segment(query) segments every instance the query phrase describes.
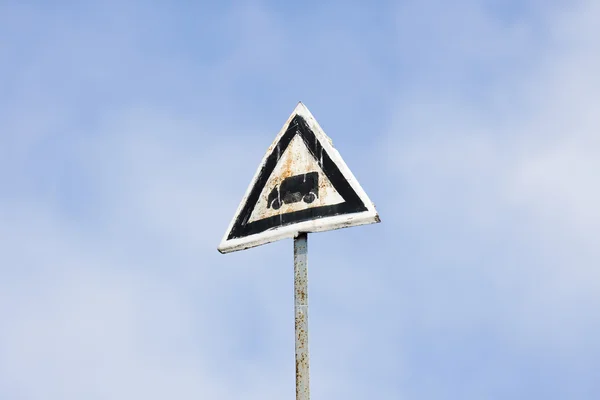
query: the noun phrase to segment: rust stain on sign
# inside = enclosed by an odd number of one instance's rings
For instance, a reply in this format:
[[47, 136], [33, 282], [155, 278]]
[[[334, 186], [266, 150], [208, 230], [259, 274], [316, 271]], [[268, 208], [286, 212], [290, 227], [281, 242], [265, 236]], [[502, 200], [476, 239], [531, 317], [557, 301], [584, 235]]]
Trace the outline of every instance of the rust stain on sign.
[[284, 161], [282, 166], [282, 170], [280, 178], [282, 180], [288, 177], [292, 176], [293, 172], [292, 171], [292, 166], [295, 160], [298, 156], [296, 155], [292, 155], [291, 157], [287, 157]]

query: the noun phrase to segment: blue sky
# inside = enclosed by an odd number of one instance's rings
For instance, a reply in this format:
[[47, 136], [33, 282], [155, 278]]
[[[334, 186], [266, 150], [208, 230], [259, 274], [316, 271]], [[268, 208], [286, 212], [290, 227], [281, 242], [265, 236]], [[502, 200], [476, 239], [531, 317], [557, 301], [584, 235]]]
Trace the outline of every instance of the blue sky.
[[294, 361], [292, 243], [288, 240], [225, 256], [215, 250], [262, 156], [298, 101], [306, 103], [378, 208], [384, 223], [309, 236], [311, 379], [312, 398], [449, 399], [600, 399], [600, 188], [600, 94], [600, 5], [593, 1], [426, 1], [284, 3], [261, 1], [218, 2], [4, 2], [0, 3], [0, 243], [0, 399], [294, 399]]

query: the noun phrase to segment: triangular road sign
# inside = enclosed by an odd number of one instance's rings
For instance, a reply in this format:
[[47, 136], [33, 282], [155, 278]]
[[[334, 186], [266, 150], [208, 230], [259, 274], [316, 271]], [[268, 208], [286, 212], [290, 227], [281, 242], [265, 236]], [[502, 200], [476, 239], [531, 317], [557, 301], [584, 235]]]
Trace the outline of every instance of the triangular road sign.
[[267, 151], [218, 249], [221, 253], [225, 253], [242, 250], [282, 239], [295, 237], [298, 233], [323, 231], [380, 222], [377, 212], [374, 206], [326, 135], [310, 112], [303, 104], [299, 103]]

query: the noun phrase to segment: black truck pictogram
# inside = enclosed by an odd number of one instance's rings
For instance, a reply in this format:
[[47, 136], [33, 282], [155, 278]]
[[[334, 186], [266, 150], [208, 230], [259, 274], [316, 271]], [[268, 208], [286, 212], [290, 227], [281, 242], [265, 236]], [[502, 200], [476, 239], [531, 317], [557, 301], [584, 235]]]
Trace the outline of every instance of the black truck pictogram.
[[289, 204], [299, 202], [302, 200], [306, 203], [311, 203], [318, 198], [318, 172], [311, 172], [305, 174], [297, 175], [284, 179], [279, 186], [276, 186], [270, 193], [267, 200], [267, 208], [272, 208], [277, 210], [284, 204]]

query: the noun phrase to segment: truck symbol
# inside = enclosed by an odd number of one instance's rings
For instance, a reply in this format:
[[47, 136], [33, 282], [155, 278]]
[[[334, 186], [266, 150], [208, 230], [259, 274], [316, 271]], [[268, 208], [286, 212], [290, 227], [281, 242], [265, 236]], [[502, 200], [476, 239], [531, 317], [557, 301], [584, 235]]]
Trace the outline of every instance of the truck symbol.
[[308, 173], [289, 177], [283, 180], [280, 185], [275, 187], [270, 193], [267, 200], [267, 208], [272, 208], [277, 210], [284, 204], [289, 204], [299, 202], [302, 200], [306, 203], [310, 204], [318, 198], [318, 172], [312, 172]]

